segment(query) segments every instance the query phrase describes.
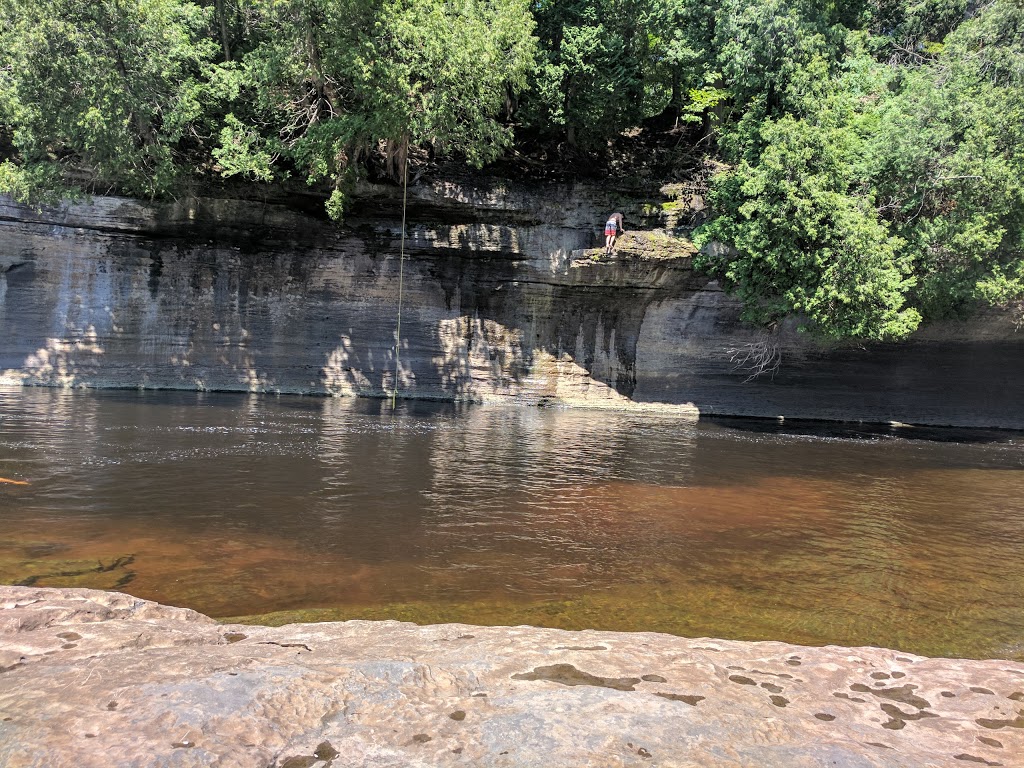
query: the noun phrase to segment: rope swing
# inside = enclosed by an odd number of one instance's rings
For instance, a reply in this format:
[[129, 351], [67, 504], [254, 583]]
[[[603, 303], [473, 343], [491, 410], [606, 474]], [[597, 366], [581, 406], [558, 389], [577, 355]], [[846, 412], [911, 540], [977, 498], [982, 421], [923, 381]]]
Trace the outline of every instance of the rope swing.
[[406, 216], [408, 183], [409, 145], [409, 140], [407, 135], [404, 142], [403, 202], [401, 231], [400, 254], [399, 292], [396, 332], [395, 361], [395, 376], [392, 397], [392, 410], [396, 407], [399, 382], [399, 370], [401, 338], [401, 325], [404, 273], [404, 246], [406, 235]]

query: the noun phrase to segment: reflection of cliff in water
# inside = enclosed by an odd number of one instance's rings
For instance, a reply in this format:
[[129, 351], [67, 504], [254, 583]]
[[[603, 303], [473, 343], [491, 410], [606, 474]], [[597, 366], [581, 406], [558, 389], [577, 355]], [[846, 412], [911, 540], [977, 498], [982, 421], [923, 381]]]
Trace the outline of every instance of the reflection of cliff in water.
[[1019, 441], [1011, 434], [983, 443], [841, 440], [825, 436], [760, 434], [630, 412], [488, 407], [405, 401], [394, 412], [381, 400], [223, 394], [0, 389], [0, 476], [31, 480], [28, 486], [0, 486], [7, 536], [0, 544], [0, 582], [116, 589], [221, 616], [295, 610], [274, 620], [365, 617], [669, 631], [683, 634], [883, 645], [938, 654], [1018, 654], [1024, 620], [1024, 478]]

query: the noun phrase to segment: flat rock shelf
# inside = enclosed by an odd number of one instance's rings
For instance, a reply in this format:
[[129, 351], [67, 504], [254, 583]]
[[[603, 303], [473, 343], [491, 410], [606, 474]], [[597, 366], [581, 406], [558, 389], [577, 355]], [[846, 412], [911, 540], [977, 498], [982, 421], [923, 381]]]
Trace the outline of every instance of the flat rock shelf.
[[271, 766], [281, 768], [360, 766], [920, 766], [1024, 766], [1024, 665], [1011, 661], [928, 658], [880, 648], [806, 647], [777, 643], [690, 639], [654, 633], [576, 632], [528, 627], [489, 627], [354, 621], [269, 627], [223, 624], [190, 610], [168, 607], [116, 592], [0, 586], [0, 764], [6, 768], [120, 766]]

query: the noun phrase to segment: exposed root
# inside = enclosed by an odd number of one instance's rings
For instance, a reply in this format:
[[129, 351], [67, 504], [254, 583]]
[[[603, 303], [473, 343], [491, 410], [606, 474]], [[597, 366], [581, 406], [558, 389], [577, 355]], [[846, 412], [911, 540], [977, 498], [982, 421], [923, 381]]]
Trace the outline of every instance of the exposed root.
[[758, 339], [740, 346], [726, 349], [726, 353], [733, 366], [733, 371], [745, 375], [744, 384], [766, 374], [772, 379], [781, 366], [782, 356], [776, 326], [762, 331]]

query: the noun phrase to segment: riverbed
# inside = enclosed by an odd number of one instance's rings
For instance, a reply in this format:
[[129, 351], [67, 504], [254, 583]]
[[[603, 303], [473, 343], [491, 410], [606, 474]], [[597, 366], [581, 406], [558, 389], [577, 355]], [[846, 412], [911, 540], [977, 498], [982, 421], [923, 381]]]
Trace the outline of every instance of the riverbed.
[[13, 388], [0, 390], [0, 477], [26, 484], [0, 483], [0, 583], [117, 590], [216, 616], [270, 624], [355, 618], [642, 631], [819, 645], [874, 645], [934, 656], [1024, 659], [1024, 437], [1021, 433], [744, 420], [691, 420], [648, 413], [479, 406], [360, 399], [180, 392], [94, 391]]

